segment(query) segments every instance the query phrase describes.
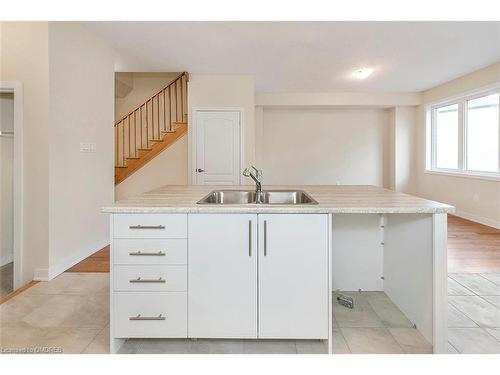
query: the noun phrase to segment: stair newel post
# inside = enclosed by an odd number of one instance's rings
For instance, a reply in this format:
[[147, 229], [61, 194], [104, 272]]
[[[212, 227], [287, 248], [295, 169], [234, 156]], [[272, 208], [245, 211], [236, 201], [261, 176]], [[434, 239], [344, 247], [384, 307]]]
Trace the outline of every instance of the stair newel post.
[[182, 88], [182, 77], [183, 77], [182, 75], [180, 79], [181, 81], [181, 122], [185, 121], [184, 120], [184, 95], [182, 94], [184, 90]]
[[154, 113], [154, 98], [155, 97], [151, 98], [151, 121], [152, 119], [151, 126], [152, 124], [151, 129], [152, 134], [151, 138], [154, 139], [155, 139], [155, 130]]
[[118, 159], [118, 131], [117, 126], [114, 126], [115, 144], [114, 142], [115, 152], [115, 165], [118, 165], [119, 160]]
[[128, 157], [131, 157], [132, 155], [132, 128], [130, 125], [130, 115], [127, 116], [128, 132]]
[[140, 120], [139, 118], [140, 138], [140, 148], [143, 148], [143, 140], [142, 142], [143, 135], [142, 118], [143, 117], [142, 112], [142, 105], [141, 105], [139, 110]]
[[163, 92], [163, 130], [166, 131], [167, 131], [166, 118], [166, 93], [164, 89]]
[[172, 95], [171, 84], [168, 88], [169, 94], [169, 130], [171, 133], [172, 129]]
[[134, 132], [134, 157], [137, 157], [137, 137], [136, 120], [136, 110], [134, 110], [134, 120], [133, 124]]
[[182, 104], [183, 111], [182, 112], [182, 122], [184, 122], [185, 121], [184, 116], [186, 113], [187, 107], [187, 103], [185, 99], [186, 99], [187, 95], [187, 77], [185, 74], [182, 76], [181, 87], [183, 87]]
[[125, 131], [124, 120], [121, 121], [122, 137], [122, 151], [121, 156], [122, 162], [122, 166], [125, 166]]
[[[173, 84], [173, 89], [174, 93], [173, 97], [174, 103], [174, 114], [173, 118], [175, 123], [177, 120], [178, 109], [177, 108], [177, 82], [176, 80]], [[174, 130], [174, 126], [172, 123], [172, 130]]]
[[175, 107], [176, 103], [175, 102], [175, 96], [174, 83], [173, 81], [170, 87], [171, 106], [171, 113], [170, 130], [173, 131], [175, 119]]
[[160, 117], [160, 96], [159, 94], [156, 96], [157, 100], [157, 120], [158, 134], [158, 138], [161, 139], [161, 134]]
[[166, 100], [166, 96], [167, 94], [165, 90], [163, 90], [163, 121], [164, 131], [168, 131], [167, 120], [167, 113]]
[[146, 148], [149, 148], [149, 129], [148, 114], [148, 110], [147, 101], [145, 104], [145, 116], [146, 140]]
[[175, 107], [177, 123], [178, 122], [180, 122], [179, 117], [179, 109], [180, 111], [179, 104], [180, 104], [182, 109], [182, 103], [179, 103], [179, 80], [178, 80], [176, 81], [175, 82], [175, 103], [176, 109]]

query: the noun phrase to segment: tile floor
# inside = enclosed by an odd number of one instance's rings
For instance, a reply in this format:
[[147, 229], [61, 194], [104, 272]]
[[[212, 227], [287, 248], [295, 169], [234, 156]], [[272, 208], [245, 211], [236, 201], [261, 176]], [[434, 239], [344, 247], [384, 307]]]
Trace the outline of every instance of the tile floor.
[[13, 290], [13, 262], [11, 262], [0, 267], [0, 297], [1, 297], [9, 293]]
[[36, 350], [43, 347], [52, 352], [75, 353], [105, 353], [109, 351], [109, 273], [64, 273], [51, 281], [39, 283], [0, 305], [0, 347], [5, 353], [5, 349], [28, 348]]
[[500, 273], [484, 273], [480, 274], [450, 274], [448, 278], [448, 329], [449, 353], [478, 354], [484, 354], [491, 353], [500, 354]]
[[[64, 273], [48, 283], [39, 283], [0, 305], [0, 348], [7, 349], [44, 347], [54, 352], [73, 353], [109, 353], [109, 273]], [[429, 353], [433, 350], [428, 343], [383, 292], [350, 292], [355, 300], [355, 308], [351, 310], [335, 304], [334, 325], [334, 351], [339, 354], [356, 353]], [[449, 278], [449, 353], [500, 353], [500, 274], [452, 274]], [[268, 340], [264, 341], [250, 340], [185, 340], [135, 339], [126, 341], [119, 353], [298, 353], [327, 353], [326, 343], [318, 340]]]
[[[355, 299], [355, 309], [349, 309], [340, 305], [335, 306], [333, 340], [334, 352], [339, 354], [360, 353], [432, 353], [432, 347], [412, 325], [408, 320], [383, 292], [345, 292]], [[327, 343], [319, 340], [210, 340], [200, 339], [195, 341], [191, 340], [130, 339], [126, 341], [119, 352], [124, 354], [141, 353], [174, 353], [207, 354], [212, 353], [225, 354], [318, 354], [327, 353]]]

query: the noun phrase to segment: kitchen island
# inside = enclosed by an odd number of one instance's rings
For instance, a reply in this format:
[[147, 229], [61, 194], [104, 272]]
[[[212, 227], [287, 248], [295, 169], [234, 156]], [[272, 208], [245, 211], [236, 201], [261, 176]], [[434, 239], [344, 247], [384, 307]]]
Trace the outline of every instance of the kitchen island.
[[447, 273], [446, 258], [447, 214], [455, 210], [451, 206], [372, 186], [265, 186], [262, 190], [303, 190], [315, 200], [318, 204], [196, 204], [212, 190], [252, 190], [251, 186], [168, 186], [103, 207], [103, 212], [111, 213], [111, 348], [115, 352], [126, 338], [312, 339], [327, 340], [332, 353], [333, 308], [332, 290], [355, 291], [384, 291], [397, 306], [432, 345], [434, 353], [446, 353], [446, 293]]

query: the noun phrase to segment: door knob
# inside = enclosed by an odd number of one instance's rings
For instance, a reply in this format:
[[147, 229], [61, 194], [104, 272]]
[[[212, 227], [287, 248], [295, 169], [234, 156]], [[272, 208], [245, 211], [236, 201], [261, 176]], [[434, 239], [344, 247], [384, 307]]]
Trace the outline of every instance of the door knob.
[[196, 171], [200, 173], [206, 171], [204, 169], [198, 168]]

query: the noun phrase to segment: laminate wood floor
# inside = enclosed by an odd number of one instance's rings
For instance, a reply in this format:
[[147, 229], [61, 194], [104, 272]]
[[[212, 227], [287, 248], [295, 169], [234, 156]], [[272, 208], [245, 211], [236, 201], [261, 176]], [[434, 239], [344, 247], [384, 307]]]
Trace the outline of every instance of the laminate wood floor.
[[110, 253], [110, 249], [109, 245], [108, 245], [72, 267], [65, 272], [90, 272], [94, 273], [109, 272], [110, 269], [109, 264]]
[[500, 230], [454, 216], [448, 214], [448, 273], [489, 273], [500, 272]]

